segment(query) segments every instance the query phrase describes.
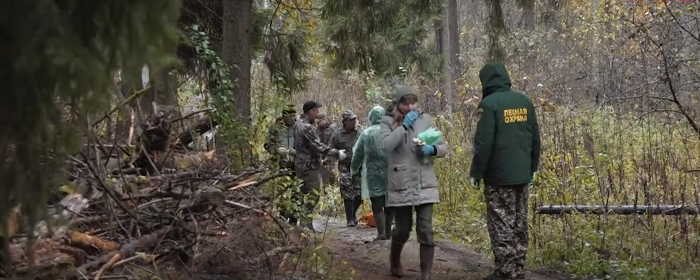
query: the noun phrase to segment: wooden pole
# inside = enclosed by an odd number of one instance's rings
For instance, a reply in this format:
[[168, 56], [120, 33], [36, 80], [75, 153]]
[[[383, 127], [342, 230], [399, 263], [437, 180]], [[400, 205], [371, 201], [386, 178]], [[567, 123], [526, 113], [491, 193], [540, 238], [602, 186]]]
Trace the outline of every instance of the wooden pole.
[[700, 214], [700, 210], [697, 206], [681, 205], [547, 205], [547, 206], [539, 206], [535, 213], [543, 215], [577, 214], [593, 214], [597, 215], [608, 214], [626, 215], [639, 214], [664, 215], [695, 215]]

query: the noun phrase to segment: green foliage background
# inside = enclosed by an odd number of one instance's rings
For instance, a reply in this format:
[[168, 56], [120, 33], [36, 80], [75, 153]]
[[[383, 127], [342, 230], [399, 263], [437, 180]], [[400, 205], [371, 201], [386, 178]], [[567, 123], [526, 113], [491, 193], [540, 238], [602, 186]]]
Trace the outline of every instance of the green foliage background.
[[[4, 100], [0, 104], [0, 116], [4, 124], [0, 128], [0, 158], [4, 159], [0, 174], [3, 186], [0, 190], [0, 223], [4, 223], [11, 208], [19, 204], [24, 217], [32, 221], [43, 218], [48, 191], [65, 177], [60, 171], [67, 154], [77, 152], [79, 142], [88, 127], [89, 116], [106, 111], [114, 76], [119, 68], [125, 73], [139, 73], [144, 64], [156, 69], [168, 61], [178, 37], [175, 25], [179, 11], [180, 0], [162, 0], [144, 1], [132, 0], [90, 1], [86, 0], [66, 1], [15, 0], [4, 2], [0, 15], [0, 32], [5, 42], [0, 53], [0, 81], [4, 86]], [[1, 224], [4, 232], [7, 225]]]

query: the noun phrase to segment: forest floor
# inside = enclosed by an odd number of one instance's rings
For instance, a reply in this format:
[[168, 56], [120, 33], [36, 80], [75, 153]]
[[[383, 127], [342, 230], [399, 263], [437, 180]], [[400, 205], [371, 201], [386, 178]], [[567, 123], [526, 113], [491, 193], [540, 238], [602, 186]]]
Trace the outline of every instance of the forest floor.
[[[351, 268], [348, 272], [352, 279], [381, 280], [394, 280], [399, 279], [389, 275], [388, 271], [389, 263], [389, 247], [390, 241], [375, 241], [376, 229], [362, 224], [357, 227], [347, 227], [343, 221], [334, 218], [320, 217], [314, 221], [315, 229], [321, 234], [325, 234], [324, 243], [334, 263], [347, 263]], [[493, 267], [492, 260], [465, 247], [451, 242], [436, 241], [436, 245], [433, 274], [433, 279], [445, 280], [460, 279], [482, 279], [492, 271]], [[414, 237], [416, 233], [412, 232], [412, 236], [406, 244], [402, 253], [402, 264], [404, 268], [404, 279], [420, 279], [419, 252], [419, 245]], [[525, 279], [538, 280], [552, 280], [575, 279], [579, 278], [555, 271], [538, 269], [528, 272]]]

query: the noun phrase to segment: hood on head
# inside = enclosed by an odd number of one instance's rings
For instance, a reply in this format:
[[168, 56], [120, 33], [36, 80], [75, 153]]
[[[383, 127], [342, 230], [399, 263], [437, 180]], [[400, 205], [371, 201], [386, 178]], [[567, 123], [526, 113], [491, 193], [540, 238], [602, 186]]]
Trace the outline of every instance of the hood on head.
[[383, 107], [379, 106], [374, 106], [369, 113], [368, 119], [370, 123], [370, 125], [376, 125], [381, 123], [381, 120], [385, 113], [385, 111]]
[[492, 62], [487, 64], [480, 70], [479, 75], [480, 80], [482, 85], [482, 92], [483, 94], [482, 99], [493, 93], [500, 91], [507, 91], [511, 89], [511, 82], [507, 71], [504, 65], [500, 62]]

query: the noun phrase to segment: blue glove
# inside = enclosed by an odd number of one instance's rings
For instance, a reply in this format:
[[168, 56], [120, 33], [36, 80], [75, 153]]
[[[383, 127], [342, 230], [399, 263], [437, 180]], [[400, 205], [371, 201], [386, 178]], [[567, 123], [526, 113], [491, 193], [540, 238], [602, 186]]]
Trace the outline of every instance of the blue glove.
[[415, 121], [418, 118], [419, 114], [417, 111], [411, 111], [404, 117], [403, 126], [405, 126], [407, 128], [411, 126]]
[[427, 156], [432, 156], [435, 152], [435, 147], [432, 145], [424, 145], [422, 146], [421, 147], [421, 151], [422, 155]]

